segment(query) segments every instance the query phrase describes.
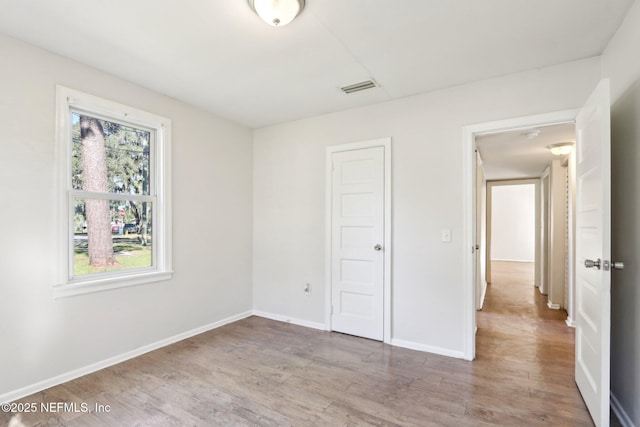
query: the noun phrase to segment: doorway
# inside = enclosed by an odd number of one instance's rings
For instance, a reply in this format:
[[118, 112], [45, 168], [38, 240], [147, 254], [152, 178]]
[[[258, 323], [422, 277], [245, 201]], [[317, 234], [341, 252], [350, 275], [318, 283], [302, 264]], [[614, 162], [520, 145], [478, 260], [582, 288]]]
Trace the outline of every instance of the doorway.
[[[488, 256], [486, 268], [488, 284], [492, 282], [492, 268], [494, 262], [531, 262], [531, 282], [546, 298], [546, 306], [550, 309], [565, 311], [571, 314], [574, 303], [570, 297], [574, 288], [572, 272], [573, 255], [572, 232], [574, 221], [571, 215], [575, 190], [569, 176], [575, 162], [574, 152], [569, 144], [569, 151], [557, 155], [547, 148], [562, 143], [575, 144], [575, 125], [571, 123], [552, 123], [528, 128], [512, 130], [495, 133], [489, 132], [475, 136], [477, 154], [483, 158], [482, 167], [486, 178], [487, 196], [487, 236], [486, 243]], [[483, 215], [478, 211], [476, 217]], [[564, 318], [571, 319], [570, 315]]]
[[[597, 85], [582, 108], [578, 110], [561, 112], [469, 126], [463, 129], [464, 229], [465, 242], [473, 249], [477, 246], [474, 239], [475, 210], [474, 159], [473, 149], [477, 135], [533, 128], [561, 123], [575, 123], [576, 147], [577, 154], [573, 156], [576, 188], [575, 194], [574, 227], [576, 231], [573, 237], [565, 236], [576, 251], [568, 257], [574, 259], [576, 328], [574, 353], [575, 359], [574, 379], [592, 418], [598, 426], [609, 426], [610, 370], [610, 356], [611, 308], [610, 303], [611, 267], [617, 268], [619, 263], [611, 261], [611, 242], [610, 145], [611, 141], [609, 80], [604, 78]], [[468, 319], [465, 342], [465, 357], [474, 360], [476, 351], [475, 345], [476, 317], [474, 307], [475, 294], [474, 269], [474, 257], [466, 256], [464, 260], [464, 277], [469, 285], [470, 292], [465, 299]], [[550, 223], [550, 237], [557, 238]], [[550, 195], [550, 205], [554, 204], [554, 198]], [[550, 194], [555, 192], [550, 184]], [[550, 207], [551, 216], [556, 212]]]
[[[463, 180], [469, 184], [464, 186], [464, 211], [465, 219], [463, 232], [465, 236], [465, 241], [470, 243], [472, 253], [476, 252], [479, 248], [486, 247], [486, 242], [477, 242], [476, 237], [476, 211], [474, 207], [478, 204], [476, 187], [474, 178], [478, 175], [477, 166], [476, 139], [482, 135], [502, 135], [507, 137], [509, 133], [515, 133], [527, 138], [530, 131], [535, 134], [537, 130], [563, 125], [573, 126], [578, 110], [569, 110], [558, 112], [500, 121], [465, 127], [463, 138], [465, 152], [463, 170]], [[475, 332], [477, 328], [476, 311], [478, 298], [474, 259], [465, 255], [465, 283], [474, 284], [466, 296], [465, 303], [465, 313], [468, 323], [471, 327], [467, 329], [464, 354], [466, 360], [473, 360], [476, 356], [476, 349]], [[517, 150], [517, 146], [510, 144], [507, 139], [503, 150], [499, 151], [500, 155], [511, 158], [510, 162], [500, 164], [498, 172], [503, 173], [502, 178], [521, 179], [535, 179], [540, 180], [544, 170], [536, 169], [520, 175], [514, 173], [514, 169], [520, 169], [529, 161], [531, 156], [514, 156], [513, 150]], [[482, 159], [486, 180], [490, 181], [496, 178], [490, 174], [486, 160]], [[542, 229], [538, 229], [540, 234], [539, 257], [543, 257], [542, 236]], [[548, 155], [548, 150], [543, 147], [538, 153]], [[490, 281], [490, 270], [486, 277]], [[538, 285], [542, 279], [538, 276]], [[489, 266], [488, 259], [486, 266]]]
[[544, 253], [541, 243], [540, 227], [541, 223], [541, 211], [540, 206], [542, 199], [540, 190], [541, 184], [539, 179], [518, 179], [516, 180], [497, 180], [487, 181], [485, 185], [487, 194], [486, 215], [479, 214], [476, 216], [486, 216], [486, 226], [487, 230], [486, 247], [487, 256], [485, 269], [487, 281], [491, 284], [493, 275], [492, 261], [529, 263], [533, 264], [531, 281], [538, 288], [540, 280], [538, 267], [541, 263], [541, 254]]

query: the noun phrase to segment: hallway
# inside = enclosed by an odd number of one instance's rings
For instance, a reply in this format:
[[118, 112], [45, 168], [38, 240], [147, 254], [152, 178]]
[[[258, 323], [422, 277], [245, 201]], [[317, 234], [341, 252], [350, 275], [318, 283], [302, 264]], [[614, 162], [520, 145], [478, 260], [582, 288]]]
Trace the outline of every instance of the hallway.
[[492, 282], [488, 287], [483, 309], [477, 312], [477, 323], [478, 327], [476, 349], [477, 357], [476, 366], [493, 366], [495, 377], [512, 391], [512, 397], [505, 401], [500, 411], [505, 411], [504, 421], [508, 422], [510, 411], [526, 409], [537, 415], [535, 421], [544, 421], [572, 425], [592, 425], [591, 419], [574, 381], [574, 348], [575, 330], [565, 325], [566, 314], [565, 310], [552, 310], [547, 308], [546, 299], [533, 284], [533, 263], [505, 262], [492, 262]]

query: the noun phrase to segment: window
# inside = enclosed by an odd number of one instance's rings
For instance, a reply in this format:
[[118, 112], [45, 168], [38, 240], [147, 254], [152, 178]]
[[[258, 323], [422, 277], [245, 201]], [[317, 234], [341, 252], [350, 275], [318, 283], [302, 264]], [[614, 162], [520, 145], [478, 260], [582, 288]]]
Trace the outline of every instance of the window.
[[60, 200], [59, 213], [60, 271], [55, 290], [55, 296], [67, 296], [168, 279], [171, 275], [170, 196], [169, 192], [171, 123], [168, 119], [64, 87], [57, 86], [57, 159]]

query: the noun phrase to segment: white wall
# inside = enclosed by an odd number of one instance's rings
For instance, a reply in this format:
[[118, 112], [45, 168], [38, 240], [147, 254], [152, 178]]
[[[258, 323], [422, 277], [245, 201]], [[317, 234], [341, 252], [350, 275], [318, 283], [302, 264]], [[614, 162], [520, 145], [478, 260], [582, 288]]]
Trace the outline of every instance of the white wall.
[[549, 218], [549, 244], [547, 248], [548, 262], [548, 281], [546, 289], [548, 306], [555, 309], [564, 308], [565, 283], [566, 279], [566, 243], [567, 207], [567, 187], [566, 168], [562, 166], [562, 161], [559, 159], [554, 159], [551, 163], [550, 167]]
[[[461, 235], [463, 227], [462, 130], [464, 125], [580, 107], [597, 83], [600, 73], [599, 58], [508, 76], [375, 105], [259, 129], [254, 133], [254, 308], [296, 320], [324, 323], [324, 244], [325, 146], [390, 136], [392, 140], [392, 218], [393, 248], [392, 293], [392, 338], [421, 348], [461, 356], [464, 348], [465, 314], [463, 302], [467, 286], [463, 281], [463, 257], [472, 256], [470, 248], [462, 247]], [[439, 236], [442, 228], [452, 228], [452, 243], [442, 243]], [[312, 296], [305, 296], [303, 289], [306, 282], [312, 283]]]
[[535, 262], [535, 185], [531, 184], [521, 185], [492, 186], [491, 244], [491, 260], [499, 260], [529, 262]]
[[[0, 214], [0, 402], [9, 398], [22, 388], [196, 328], [249, 311], [251, 307], [252, 205], [252, 131], [161, 95], [115, 78], [107, 74], [0, 35], [1, 64], [0, 71], [0, 192], [3, 207]], [[68, 86], [171, 118], [173, 126], [173, 254], [174, 278], [169, 281], [56, 300], [51, 297], [55, 278], [56, 240], [54, 177], [54, 146], [55, 84]]]
[[612, 298], [611, 369], [611, 389], [615, 408], [629, 425], [640, 426], [640, 256], [640, 226], [638, 222], [640, 215], [640, 54], [640, 2], [636, 1], [616, 35], [607, 48], [602, 58], [602, 75], [611, 79], [612, 99], [612, 259], [625, 262], [625, 271], [612, 271], [611, 294]]

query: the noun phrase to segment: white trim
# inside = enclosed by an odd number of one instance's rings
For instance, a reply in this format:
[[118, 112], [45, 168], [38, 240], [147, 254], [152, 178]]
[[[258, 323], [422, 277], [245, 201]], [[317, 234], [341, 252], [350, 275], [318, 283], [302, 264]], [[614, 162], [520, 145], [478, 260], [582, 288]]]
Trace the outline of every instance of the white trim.
[[[472, 197], [474, 201], [474, 226], [477, 228], [473, 230], [477, 235], [478, 217], [482, 217], [483, 213], [485, 217], [485, 248], [484, 246], [485, 279], [490, 284], [493, 280], [493, 269], [491, 259], [493, 241], [492, 236], [493, 238], [493, 188], [490, 182], [485, 178], [484, 186], [485, 200], [484, 212], [479, 212], [477, 206], [478, 193], [477, 176], [474, 175], [475, 188]], [[480, 268], [477, 264], [478, 260], [474, 258], [474, 270], [478, 270]], [[474, 139], [473, 145], [476, 152], [480, 152]], [[473, 174], [477, 175], [477, 171]], [[477, 296], [477, 288], [476, 290], [476, 298]]]
[[613, 411], [617, 417], [620, 423], [624, 427], [636, 427], [628, 414], [624, 409], [619, 401], [612, 392], [610, 398], [611, 407]]
[[476, 297], [475, 257], [475, 240], [476, 236], [475, 199], [476, 195], [475, 182], [475, 135], [472, 127], [467, 126], [462, 129], [463, 136], [462, 151], [462, 190], [463, 195], [462, 206], [463, 210], [462, 245], [462, 278], [465, 285], [463, 290], [464, 294], [462, 302], [463, 308], [464, 335], [463, 358], [470, 361], [475, 359], [476, 319]]
[[575, 320], [569, 317], [568, 316], [566, 320], [565, 318], [565, 322], [569, 327], [576, 328], [576, 324]]
[[549, 301], [547, 303], [548, 308], [551, 309], [556, 310], [560, 310], [561, 308], [560, 304], [553, 303]]
[[568, 225], [568, 293], [566, 310], [568, 315], [567, 318], [567, 324], [572, 327], [575, 327], [575, 295], [576, 281], [575, 277], [576, 267], [576, 261], [575, 257], [576, 249], [575, 245], [576, 241], [576, 192], [577, 188], [576, 175], [576, 149], [568, 157], [569, 188]]
[[253, 310], [252, 313], [255, 316], [277, 321], [283, 322], [314, 329], [321, 330], [327, 330], [324, 323], [315, 322], [311, 322], [303, 319], [293, 318], [289, 316], [285, 316], [273, 313], [266, 312], [258, 310]]
[[539, 195], [541, 190], [540, 182], [540, 178], [518, 178], [520, 179], [500, 180], [490, 180], [486, 182], [487, 204], [486, 208], [487, 216], [486, 252], [490, 258], [492, 243], [492, 228], [493, 206], [493, 188], [507, 186], [533, 185], [535, 194], [535, 202], [534, 251], [534, 260], [498, 259], [491, 259], [487, 266], [487, 279], [491, 281], [491, 275], [492, 271], [491, 266], [491, 261], [524, 262], [529, 262], [534, 263], [534, 286], [539, 288], [540, 278], [539, 266], [541, 265], [541, 253], [543, 252], [541, 246], [541, 237], [539, 231], [538, 232], [541, 219], [540, 210], [540, 199]]
[[129, 270], [132, 274], [126, 276], [120, 275], [113, 277], [104, 277], [80, 284], [76, 284], [58, 285], [53, 288], [53, 296], [55, 299], [103, 291], [125, 287], [134, 286], [156, 282], [169, 280], [172, 276], [172, 271], [165, 271], [161, 272], [153, 271], [148, 271], [140, 273], [135, 273], [135, 270]]
[[68, 372], [21, 388], [4, 394], [0, 395], [0, 404], [14, 401], [46, 389], [117, 364], [144, 354], [186, 339], [194, 336], [246, 318], [253, 314], [250, 310], [173, 336], [172, 336], [138, 348]]
[[465, 359], [464, 352], [460, 351], [456, 351], [439, 347], [432, 346], [414, 342], [397, 339], [392, 339], [390, 344], [394, 346], [425, 352], [431, 353], [439, 355], [461, 359]]
[[475, 244], [475, 207], [474, 203], [475, 197], [475, 178], [472, 174], [475, 161], [474, 139], [476, 135], [500, 132], [554, 124], [574, 122], [579, 110], [566, 110], [562, 111], [542, 114], [464, 126], [462, 130], [462, 185], [463, 229], [462, 262], [464, 290], [463, 306], [464, 314], [464, 359], [472, 361], [475, 357], [476, 300], [476, 289], [474, 269], [475, 261], [475, 255], [472, 249]]
[[542, 264], [542, 257], [544, 253], [542, 246], [542, 237], [540, 232], [542, 220], [541, 215], [541, 179], [535, 179], [535, 196], [534, 207], [535, 211], [534, 220], [534, 242], [535, 246], [534, 253], [534, 287], [539, 288], [541, 281], [541, 274], [540, 267]]
[[332, 192], [331, 180], [332, 174], [332, 153], [377, 147], [384, 147], [384, 226], [384, 285], [383, 342], [391, 344], [391, 294], [392, 245], [391, 220], [392, 211], [391, 206], [391, 158], [392, 154], [391, 145], [391, 137], [326, 147], [325, 174], [325, 324], [324, 329], [331, 331], [331, 254], [331, 242]]
[[[480, 301], [479, 307], [477, 307], [477, 310], [482, 310], [484, 303], [488, 286], [488, 283], [485, 281], [483, 281], [482, 292], [481, 296]], [[477, 331], [477, 324], [476, 326], [476, 333]]]
[[[53, 290], [54, 297], [58, 298], [171, 279], [172, 274], [171, 179], [171, 119], [131, 107], [66, 87], [57, 84], [56, 89], [56, 158], [58, 205], [56, 211], [56, 222], [59, 226], [54, 253], [57, 253], [57, 273]], [[139, 128], [146, 128], [153, 132], [151, 171], [151, 193], [146, 195], [101, 194], [74, 190], [70, 186], [71, 166], [70, 146], [71, 136], [71, 110], [89, 113], [97, 117], [129, 124]], [[152, 267], [133, 269], [73, 277], [73, 216], [71, 215], [73, 198], [88, 197], [101, 199], [151, 201], [153, 212], [153, 226]]]
[[506, 180], [488, 180], [487, 183], [493, 187], [507, 186], [530, 185], [534, 185], [538, 183], [541, 177], [534, 177], [532, 178], [526, 178]]

